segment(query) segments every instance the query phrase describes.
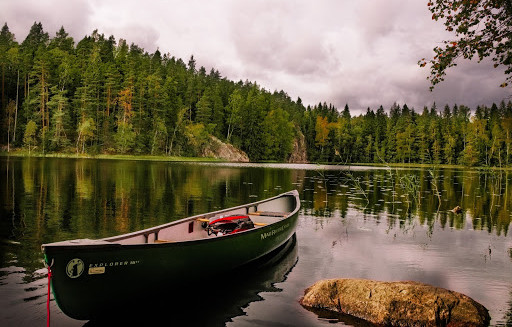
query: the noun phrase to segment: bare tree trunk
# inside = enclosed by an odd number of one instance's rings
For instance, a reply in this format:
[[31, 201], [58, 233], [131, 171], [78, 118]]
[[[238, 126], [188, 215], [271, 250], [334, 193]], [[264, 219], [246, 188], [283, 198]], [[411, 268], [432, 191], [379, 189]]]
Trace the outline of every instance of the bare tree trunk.
[[230, 138], [233, 131], [232, 130], [232, 124], [233, 116], [233, 112], [231, 112], [231, 113], [228, 126], [227, 138], [226, 139], [228, 144], [230, 139]]
[[510, 140], [509, 132], [507, 129], [506, 146], [506, 164], [508, 167], [509, 161], [509, 153], [510, 147], [510, 143], [509, 139]]
[[77, 155], [79, 152], [79, 144], [81, 136], [81, 131], [79, 131], [79, 134], [77, 138], [77, 143], [76, 147], [77, 151]]
[[178, 126], [177, 125], [174, 129], [170, 144], [169, 149], [169, 155], [171, 154], [173, 146], [173, 144], [175, 137]]
[[228, 144], [229, 143], [230, 135], [231, 124], [228, 124], [228, 128], [226, 140]]
[[166, 155], [169, 155], [168, 149], [169, 143], [169, 136], [167, 133], [166, 137], [165, 152]]

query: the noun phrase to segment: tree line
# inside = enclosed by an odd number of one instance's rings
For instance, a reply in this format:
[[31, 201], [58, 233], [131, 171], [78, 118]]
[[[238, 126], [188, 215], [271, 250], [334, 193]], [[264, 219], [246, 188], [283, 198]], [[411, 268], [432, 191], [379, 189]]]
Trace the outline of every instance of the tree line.
[[0, 33], [0, 62], [2, 73], [2, 144], [43, 152], [120, 153], [199, 156], [209, 143], [210, 136], [214, 136], [244, 150], [254, 160], [283, 160], [289, 155], [296, 127], [293, 123], [301, 108], [283, 92], [270, 93], [255, 83], [229, 81], [212, 68], [208, 74], [204, 67], [197, 67], [193, 55], [187, 63], [157, 50], [151, 54], [134, 44], [129, 45], [123, 38], [117, 42], [113, 36], [107, 37], [95, 31], [76, 43], [62, 27], [52, 39], [44, 31], [41, 23], [34, 23], [24, 41], [19, 45], [5, 23]]
[[470, 108], [463, 105], [445, 106], [440, 110], [435, 103], [429, 108], [425, 106], [420, 114], [406, 105], [393, 104], [387, 114], [381, 105], [376, 112], [368, 108], [366, 113], [352, 118], [347, 105], [340, 114], [335, 108], [320, 105], [314, 110], [305, 112], [305, 133], [310, 145], [314, 140], [315, 147], [308, 148], [309, 158], [318, 161], [352, 163], [395, 163], [456, 164], [470, 166], [509, 166], [512, 162], [512, 102], [501, 101], [499, 105], [493, 104], [490, 108], [486, 106], [478, 106], [473, 115]]
[[51, 39], [40, 23], [34, 23], [24, 41], [19, 44], [5, 23], [0, 33], [1, 103], [1, 127], [0, 143], [8, 150], [18, 148], [45, 153], [54, 152], [144, 154], [159, 155], [202, 156], [213, 136], [244, 151], [252, 161], [287, 161], [293, 152], [306, 152], [309, 162], [362, 162], [438, 163], [472, 165], [507, 166], [511, 161], [512, 102], [477, 107], [473, 115], [467, 106], [425, 107], [420, 115], [413, 109], [395, 104], [386, 111], [381, 105], [376, 111], [369, 108], [365, 114], [352, 117], [348, 105], [341, 111], [329, 103], [305, 106], [300, 98], [293, 101], [285, 91], [267, 91], [255, 82], [231, 81], [212, 68], [208, 73], [204, 67], [198, 67], [193, 56], [187, 62], [158, 50], [151, 54], [134, 44], [128, 45], [126, 40], [106, 36], [95, 31], [75, 44], [63, 27]]

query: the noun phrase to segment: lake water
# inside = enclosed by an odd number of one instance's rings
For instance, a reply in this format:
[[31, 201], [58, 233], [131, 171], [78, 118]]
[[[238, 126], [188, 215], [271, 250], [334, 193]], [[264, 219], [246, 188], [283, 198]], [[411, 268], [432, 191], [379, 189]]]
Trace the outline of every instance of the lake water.
[[[105, 325], [162, 322], [184, 326], [330, 326], [334, 321], [302, 308], [298, 303], [305, 289], [319, 279], [343, 277], [383, 280], [415, 280], [467, 294], [490, 310], [491, 326], [512, 326], [512, 172], [484, 170], [424, 169], [415, 170], [341, 166], [178, 163], [73, 159], [1, 158], [0, 162], [0, 309], [0, 326], [42, 326], [46, 320], [47, 277], [40, 248], [42, 243], [79, 238], [101, 238], [153, 226], [192, 215], [254, 201], [294, 189], [299, 190], [302, 202], [295, 239], [274, 257], [235, 273], [219, 283], [210, 280], [198, 281], [200, 288], [190, 294], [167, 294], [153, 301], [138, 297], [134, 301], [134, 308], [96, 321], [76, 321], [64, 315], [51, 298], [51, 326]], [[365, 326], [363, 322], [347, 318], [337, 325]], [[463, 207], [460, 215], [449, 211], [456, 206]]]

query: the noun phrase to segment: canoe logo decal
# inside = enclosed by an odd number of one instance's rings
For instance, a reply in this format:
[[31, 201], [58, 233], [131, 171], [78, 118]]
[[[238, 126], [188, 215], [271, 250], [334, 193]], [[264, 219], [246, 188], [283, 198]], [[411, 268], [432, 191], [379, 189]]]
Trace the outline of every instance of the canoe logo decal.
[[290, 227], [290, 224], [288, 223], [284, 225], [283, 225], [276, 229], [274, 229], [268, 232], [263, 233], [259, 234], [261, 235], [261, 240], [263, 240], [268, 237], [272, 237], [278, 235], [276, 234], [282, 233], [282, 232]]
[[69, 278], [77, 278], [83, 273], [85, 265], [83, 261], [78, 258], [76, 258], [69, 261], [66, 267], [66, 272]]

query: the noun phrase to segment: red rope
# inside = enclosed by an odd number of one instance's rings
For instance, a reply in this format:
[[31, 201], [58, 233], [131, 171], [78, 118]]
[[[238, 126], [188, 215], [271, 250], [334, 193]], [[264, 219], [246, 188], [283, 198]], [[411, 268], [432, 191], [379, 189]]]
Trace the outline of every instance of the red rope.
[[52, 275], [51, 268], [52, 267], [48, 266], [48, 287], [47, 306], [47, 327], [50, 327], [50, 299], [51, 287], [50, 289], [51, 281], [51, 277]]

